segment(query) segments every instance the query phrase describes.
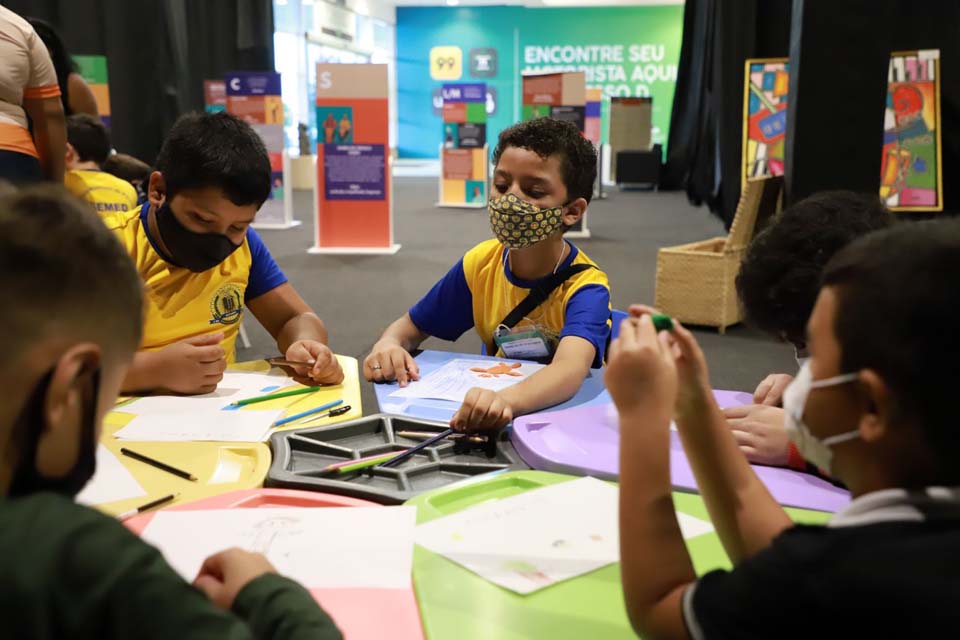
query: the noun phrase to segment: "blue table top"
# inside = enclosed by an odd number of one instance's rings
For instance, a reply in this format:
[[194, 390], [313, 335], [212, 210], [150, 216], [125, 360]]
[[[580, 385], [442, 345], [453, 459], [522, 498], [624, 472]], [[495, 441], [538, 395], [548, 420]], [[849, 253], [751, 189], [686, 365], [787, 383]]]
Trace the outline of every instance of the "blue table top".
[[[399, 398], [391, 398], [390, 394], [398, 389], [398, 383], [374, 384], [380, 412], [409, 416], [413, 418], [446, 422], [450, 420], [459, 407], [459, 403], [442, 400]], [[555, 410], [609, 403], [611, 399], [604, 386], [603, 377], [604, 369], [592, 369], [577, 394], [567, 402], [541, 410]], [[421, 377], [455, 359], [463, 358], [510, 362], [513, 360], [472, 354], [426, 350], [415, 357], [420, 369]]]

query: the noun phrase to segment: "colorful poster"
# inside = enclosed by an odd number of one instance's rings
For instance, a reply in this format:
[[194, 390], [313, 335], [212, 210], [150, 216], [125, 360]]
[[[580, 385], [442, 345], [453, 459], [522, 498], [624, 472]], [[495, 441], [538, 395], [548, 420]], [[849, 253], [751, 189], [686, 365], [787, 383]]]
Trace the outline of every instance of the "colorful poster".
[[901, 211], [941, 211], [943, 207], [941, 153], [939, 49], [895, 54], [891, 57], [888, 74], [888, 87], [884, 123], [880, 194], [890, 209]]
[[485, 83], [444, 84], [441, 88], [443, 126], [443, 136], [441, 162], [440, 206], [456, 206], [481, 207], [485, 205], [488, 176], [486, 137], [488, 91]]
[[388, 69], [386, 64], [319, 63], [316, 67], [317, 93], [315, 106], [320, 137], [317, 147], [317, 182], [315, 206], [316, 232], [315, 244], [310, 253], [359, 253], [393, 254], [400, 248], [393, 240], [392, 197], [389, 139]]
[[325, 198], [329, 200], [382, 200], [385, 196], [385, 150], [383, 144], [369, 145], [348, 145], [324, 144]]
[[[258, 213], [254, 226], [258, 228], [287, 228], [294, 225], [291, 204], [285, 194], [285, 179], [283, 111], [280, 74], [275, 72], [230, 72], [224, 79], [226, 111], [246, 121], [262, 138], [271, 161], [271, 194]], [[216, 98], [217, 87], [212, 84], [205, 83], [205, 96], [209, 88], [212, 98]]]
[[227, 110], [226, 83], [222, 80], [204, 80], [204, 99], [205, 111], [213, 113]]
[[788, 58], [747, 60], [745, 66], [744, 105], [744, 123], [742, 153], [743, 170], [741, 188], [745, 188], [747, 178], [784, 175], [784, 148], [789, 80]]
[[107, 61], [105, 56], [97, 55], [77, 55], [72, 57], [77, 66], [79, 74], [85, 80], [94, 96], [100, 118], [108, 129], [111, 125], [111, 106], [109, 92]]

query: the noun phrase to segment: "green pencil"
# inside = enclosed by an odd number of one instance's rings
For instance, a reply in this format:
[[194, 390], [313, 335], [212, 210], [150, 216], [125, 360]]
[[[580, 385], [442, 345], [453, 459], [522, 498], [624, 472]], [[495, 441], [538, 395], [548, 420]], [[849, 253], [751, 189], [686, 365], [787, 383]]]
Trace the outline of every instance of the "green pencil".
[[315, 386], [313, 387], [306, 387], [289, 391], [285, 391], [236, 401], [229, 405], [240, 407], [256, 403], [268, 401], [281, 398], [312, 393], [321, 389], [321, 386]]
[[393, 452], [380, 456], [372, 457], [368, 459], [357, 462], [353, 464], [341, 466], [335, 469], [339, 473], [345, 473], [358, 470], [377, 465], [385, 461], [394, 458], [403, 451], [399, 452]]

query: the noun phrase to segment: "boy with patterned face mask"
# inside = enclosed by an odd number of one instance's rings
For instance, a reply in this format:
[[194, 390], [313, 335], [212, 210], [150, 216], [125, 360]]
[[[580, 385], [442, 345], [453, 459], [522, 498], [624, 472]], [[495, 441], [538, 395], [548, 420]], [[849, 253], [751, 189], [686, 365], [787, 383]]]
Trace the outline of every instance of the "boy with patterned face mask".
[[476, 328], [489, 354], [547, 362], [548, 366], [518, 384], [499, 392], [475, 388], [470, 390], [450, 425], [460, 430], [497, 429], [509, 423], [514, 416], [561, 403], [574, 395], [591, 367], [601, 367], [610, 330], [610, 292], [606, 275], [578, 248], [562, 237], [565, 231], [581, 219], [592, 197], [597, 158], [595, 150], [572, 123], [543, 118], [515, 125], [501, 133], [494, 157], [493, 196], [487, 206], [494, 238], [472, 248], [409, 312], [389, 326], [364, 362], [364, 376], [374, 382], [397, 380], [402, 387], [419, 378], [419, 369], [409, 352], [431, 336], [453, 341], [470, 328]]
[[184, 394], [207, 393], [215, 389], [228, 363], [234, 361], [234, 348], [245, 306], [272, 336], [288, 360], [313, 364], [294, 367], [297, 375], [307, 384], [339, 384], [344, 378], [341, 366], [327, 345], [326, 327], [289, 282], [258, 235], [250, 226], [271, 188], [270, 160], [260, 137], [250, 126], [232, 115], [200, 113], [182, 116], [167, 135], [149, 179], [148, 201], [134, 211], [104, 217], [106, 224], [117, 233], [145, 283], [147, 302], [143, 343], [123, 384], [126, 392], [164, 389]]
[[[876, 637], [938, 637], [960, 624], [960, 469], [960, 434], [956, 427], [956, 390], [960, 384], [960, 335], [954, 325], [960, 290], [944, 276], [960, 270], [960, 227], [955, 220], [930, 223], [907, 223], [863, 237], [842, 250], [827, 265], [805, 337], [811, 356], [784, 395], [787, 431], [803, 457], [845, 483], [854, 499], [824, 526], [793, 525], [740, 452], [713, 397], [704, 356], [691, 333], [682, 327], [658, 334], [647, 316], [625, 320], [611, 353], [605, 381], [621, 416], [620, 539], [625, 600], [634, 628], [646, 638], [747, 638]], [[709, 514], [734, 567], [697, 577], [676, 518], [670, 493], [670, 418], [674, 419]]]

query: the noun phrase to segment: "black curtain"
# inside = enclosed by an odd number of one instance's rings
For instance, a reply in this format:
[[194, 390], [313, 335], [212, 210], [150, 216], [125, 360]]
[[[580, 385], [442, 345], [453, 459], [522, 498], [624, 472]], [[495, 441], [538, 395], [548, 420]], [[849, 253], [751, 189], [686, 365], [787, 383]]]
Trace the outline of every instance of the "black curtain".
[[692, 204], [705, 204], [729, 226], [735, 211], [740, 189], [743, 104], [744, 61], [748, 58], [767, 57], [787, 57], [789, 50], [791, 0], [686, 0], [683, 37], [668, 145], [668, 154], [661, 186], [666, 189], [685, 189]]
[[181, 113], [203, 108], [203, 80], [221, 78], [228, 70], [273, 70], [273, 13], [271, 0], [4, 0], [4, 6], [23, 16], [42, 18], [58, 28], [71, 54], [105, 55], [107, 59], [111, 105], [111, 131], [114, 147], [152, 163], [166, 132]]

